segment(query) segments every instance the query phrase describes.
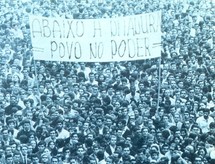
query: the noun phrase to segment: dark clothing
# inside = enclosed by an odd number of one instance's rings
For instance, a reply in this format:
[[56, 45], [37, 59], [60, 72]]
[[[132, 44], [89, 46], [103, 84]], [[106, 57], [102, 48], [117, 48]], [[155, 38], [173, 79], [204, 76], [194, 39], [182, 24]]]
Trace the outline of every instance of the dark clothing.
[[11, 104], [6, 107], [5, 108], [5, 115], [12, 115], [16, 113], [17, 111], [22, 110], [22, 107], [16, 104]]
[[21, 141], [22, 142], [20, 143], [25, 142], [27, 143], [30, 136], [31, 135], [33, 134], [36, 135], [35, 133], [36, 132], [32, 130], [26, 131], [22, 129], [22, 130], [18, 132], [17, 137], [17, 139]]

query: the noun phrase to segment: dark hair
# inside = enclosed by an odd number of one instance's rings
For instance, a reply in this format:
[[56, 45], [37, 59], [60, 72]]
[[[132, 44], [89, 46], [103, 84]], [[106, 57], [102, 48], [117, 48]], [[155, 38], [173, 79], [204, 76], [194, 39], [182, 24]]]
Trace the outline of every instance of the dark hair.
[[38, 146], [42, 145], [46, 146], [46, 142], [42, 140], [38, 143]]
[[5, 159], [12, 157], [14, 156], [11, 154], [7, 154], [5, 157]]

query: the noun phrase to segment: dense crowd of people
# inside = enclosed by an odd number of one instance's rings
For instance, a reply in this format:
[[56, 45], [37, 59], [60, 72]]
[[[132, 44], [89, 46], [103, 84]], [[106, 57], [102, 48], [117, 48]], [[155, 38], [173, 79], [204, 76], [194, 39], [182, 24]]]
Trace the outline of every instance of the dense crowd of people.
[[[45, 164], [56, 163], [64, 164], [68, 163], [75, 164], [142, 164], [152, 163], [163, 164], [191, 164], [214, 163], [215, 159], [215, 63], [215, 2], [208, 0], [143, 0], [132, 0], [128, 1], [114, 0], [95, 1], [91, 0], [0, 0], [0, 36], [0, 154], [0, 163], [11, 164], [34, 164], [41, 163]], [[48, 17], [61, 17], [71, 19], [91, 19], [108, 18], [146, 13], [162, 10], [162, 47], [161, 58], [139, 61], [101, 63], [34, 61], [31, 45], [30, 30], [28, 18], [29, 14]]]

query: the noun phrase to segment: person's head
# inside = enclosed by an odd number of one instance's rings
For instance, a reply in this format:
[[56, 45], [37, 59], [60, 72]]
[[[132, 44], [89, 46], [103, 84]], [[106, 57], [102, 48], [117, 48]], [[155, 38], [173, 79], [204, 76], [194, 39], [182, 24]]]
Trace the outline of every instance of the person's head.
[[122, 108], [122, 114], [125, 118], [128, 114], [128, 109], [126, 108]]
[[164, 138], [161, 131], [157, 131], [156, 133], [156, 137], [155, 135], [157, 141], [160, 143], [163, 143], [164, 142]]
[[49, 160], [49, 156], [45, 153], [44, 152], [41, 156], [41, 160], [40, 158], [41, 163], [45, 163], [48, 164]]
[[11, 143], [10, 141], [10, 146], [12, 150], [12, 152], [15, 152], [17, 149], [18, 148], [18, 144], [14, 141], [12, 141]]
[[93, 72], [90, 72], [89, 75], [89, 80], [92, 81], [95, 79], [95, 76]]
[[148, 145], [152, 145], [153, 144], [155, 140], [155, 136], [151, 134], [150, 133], [147, 137], [147, 143]]
[[150, 153], [151, 159], [156, 160], [156, 162], [159, 157], [159, 152], [155, 150], [151, 150]]
[[168, 164], [169, 162], [169, 161], [168, 157], [163, 156], [165, 157], [161, 157], [159, 161], [159, 164]]
[[177, 89], [177, 85], [175, 80], [171, 80], [170, 82], [171, 88], [175, 89], [176, 87]]
[[31, 144], [26, 145], [28, 146], [28, 154], [32, 154], [33, 150], [33, 148]]
[[177, 144], [176, 146], [176, 143], [172, 142], [169, 147], [169, 151], [173, 153], [176, 148]]
[[51, 153], [49, 149], [47, 148], [45, 148], [43, 152], [45, 154], [49, 156], [50, 156], [50, 152]]
[[170, 97], [171, 93], [169, 89], [166, 89], [164, 92], [165, 97]]
[[123, 129], [126, 125], [126, 120], [122, 119], [124, 120], [119, 120], [118, 123], [118, 127], [120, 130], [124, 130]]
[[207, 108], [203, 109], [203, 115], [205, 119], [208, 119], [210, 112], [211, 111]]
[[142, 130], [142, 134], [143, 136], [147, 136], [149, 133], [149, 129], [146, 127], [145, 126]]
[[113, 158], [112, 157], [109, 157], [105, 158], [105, 160], [106, 164], [112, 164], [113, 162]]
[[161, 147], [161, 152], [164, 156], [165, 154], [166, 153], [167, 153], [169, 149], [169, 145], [167, 144], [163, 144]]
[[63, 129], [63, 121], [58, 121], [57, 124], [56, 128], [60, 131]]
[[93, 85], [92, 88], [92, 94], [93, 96], [97, 96], [99, 92], [99, 89], [97, 85]]
[[58, 157], [54, 156], [51, 158], [51, 164], [58, 164], [59, 162], [59, 161]]
[[162, 121], [165, 123], [169, 123], [169, 118], [167, 114], [165, 114], [164, 116], [163, 114]]
[[52, 139], [57, 137], [57, 131], [53, 128], [52, 127], [49, 131], [50, 136]]
[[79, 139], [78, 133], [72, 133], [70, 137], [72, 142], [78, 143]]
[[41, 154], [43, 152], [46, 146], [46, 143], [44, 141], [40, 141], [38, 144], [38, 150]]
[[9, 154], [5, 156], [5, 158], [6, 164], [13, 164], [13, 155], [11, 154]]
[[77, 158], [73, 156], [74, 157], [71, 157], [69, 161], [70, 163], [71, 164], [78, 164]]
[[96, 124], [99, 128], [100, 127], [103, 125], [103, 119], [104, 118], [101, 117], [97, 118]]
[[209, 71], [212, 73], [215, 73], [215, 66], [214, 65], [210, 65], [209, 67]]
[[84, 130], [88, 130], [90, 126], [90, 123], [86, 121], [85, 123], [84, 121], [83, 128]]
[[115, 135], [111, 135], [110, 138], [110, 144], [111, 146], [115, 146], [117, 141], [117, 137]]
[[105, 76], [103, 74], [99, 74], [98, 79], [98, 81], [103, 82], [105, 81]]
[[181, 121], [180, 114], [176, 113], [174, 115], [174, 121], [177, 123]]
[[113, 124], [112, 118], [108, 117], [106, 117], [105, 121], [105, 125], [109, 127]]
[[104, 151], [102, 149], [98, 150], [98, 152], [96, 154], [97, 157], [99, 161], [103, 160], [105, 158]]
[[26, 120], [28, 119], [25, 120], [22, 122], [23, 128], [25, 131], [29, 131], [31, 128], [30, 120]]
[[15, 95], [11, 95], [10, 98], [10, 103], [13, 104], [17, 104], [18, 103], [18, 99]]
[[56, 146], [54, 141], [50, 141], [48, 144], [48, 149], [51, 150], [55, 148], [55, 146]]
[[200, 157], [204, 158], [207, 154], [207, 151], [205, 147], [202, 147], [198, 149], [197, 153]]
[[76, 154], [77, 152], [77, 156], [82, 157], [84, 156], [85, 152], [85, 150], [83, 146], [79, 146], [77, 149]]
[[194, 160], [194, 164], [202, 164], [203, 163], [203, 159], [201, 157], [197, 156], [196, 156]]
[[21, 152], [23, 156], [27, 155], [28, 151], [28, 146], [26, 144], [22, 144], [21, 147]]
[[197, 125], [193, 125], [192, 130], [191, 128], [191, 132], [197, 135], [199, 135], [201, 132], [201, 128]]
[[12, 77], [12, 81], [16, 83], [20, 83], [20, 76], [19, 78], [18, 74], [14, 74]]
[[120, 101], [117, 101], [113, 104], [116, 109], [119, 109], [121, 106]]
[[34, 119], [33, 118], [33, 112], [29, 112], [26, 114], [26, 118], [30, 120]]
[[33, 149], [37, 147], [37, 143], [36, 140], [33, 140], [29, 141], [29, 143], [32, 147]]
[[130, 154], [130, 147], [127, 145], [125, 145], [123, 149], [123, 155], [125, 156], [129, 156]]
[[201, 89], [199, 85], [195, 85], [194, 87], [194, 91], [196, 94], [200, 93]]
[[94, 134], [92, 133], [88, 133], [87, 135], [87, 139], [94, 140]]
[[194, 147], [192, 145], [188, 145], [184, 148], [184, 152], [188, 154], [190, 154], [194, 153]]
[[8, 128], [4, 127], [1, 131], [3, 139], [7, 140], [9, 136], [8, 133], [9, 135], [8, 130]]
[[9, 145], [5, 147], [5, 155], [7, 155], [12, 154], [12, 150], [11, 145], [10, 147]]
[[163, 117], [164, 113], [164, 108], [159, 108], [158, 111], [158, 115], [159, 117]]
[[186, 90], [182, 89], [180, 92], [180, 97], [183, 98], [187, 98], [187, 94]]
[[184, 114], [184, 121], [189, 120], [190, 120], [190, 113], [187, 111], [185, 111]]
[[142, 91], [144, 88], [144, 83], [142, 82], [140, 82], [138, 86], [140, 91]]
[[84, 62], [80, 62], [80, 64], [79, 64], [81, 69], [85, 69], [85, 63]]
[[16, 151], [13, 155], [14, 164], [15, 163], [21, 163], [22, 159], [20, 152]]
[[110, 85], [107, 89], [108, 96], [109, 95], [114, 95], [115, 91], [113, 87], [111, 86]]

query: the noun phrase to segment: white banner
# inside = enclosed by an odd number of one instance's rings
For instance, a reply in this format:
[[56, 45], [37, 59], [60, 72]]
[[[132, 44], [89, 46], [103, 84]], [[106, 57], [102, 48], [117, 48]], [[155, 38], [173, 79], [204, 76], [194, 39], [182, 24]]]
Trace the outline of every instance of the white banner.
[[37, 60], [60, 61], [75, 62], [99, 62], [124, 61], [141, 60], [160, 57], [161, 53], [161, 12], [154, 12], [140, 15], [107, 19], [70, 19], [52, 18], [33, 16], [29, 16], [34, 59]]

